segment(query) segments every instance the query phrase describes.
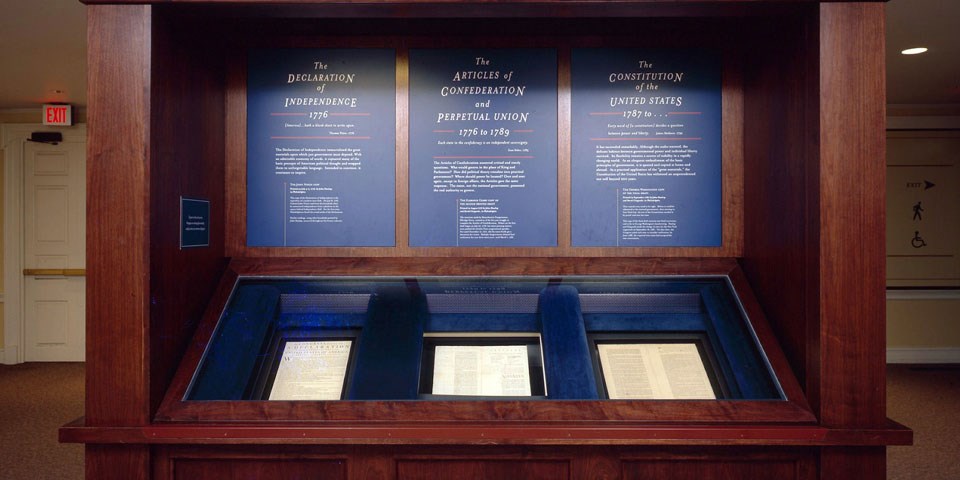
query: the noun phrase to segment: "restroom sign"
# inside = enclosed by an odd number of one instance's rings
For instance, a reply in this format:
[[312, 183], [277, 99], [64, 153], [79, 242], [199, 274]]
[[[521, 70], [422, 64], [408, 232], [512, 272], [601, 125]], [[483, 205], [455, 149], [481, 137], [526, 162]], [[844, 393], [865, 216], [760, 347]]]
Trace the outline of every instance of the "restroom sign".
[[72, 125], [72, 106], [63, 104], [43, 104], [43, 125], [68, 126]]

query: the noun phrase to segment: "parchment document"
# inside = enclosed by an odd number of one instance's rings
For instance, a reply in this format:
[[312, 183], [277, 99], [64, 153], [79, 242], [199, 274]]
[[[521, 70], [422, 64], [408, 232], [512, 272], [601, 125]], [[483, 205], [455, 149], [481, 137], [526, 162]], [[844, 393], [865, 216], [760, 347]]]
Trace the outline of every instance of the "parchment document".
[[434, 376], [432, 393], [436, 395], [507, 396], [531, 396], [529, 369], [526, 345], [492, 346], [460, 346], [438, 345], [435, 350]]
[[617, 344], [606, 344], [600, 343], [598, 347], [602, 372], [610, 399], [716, 399], [715, 394], [696, 345], [692, 343], [673, 343], [655, 344], [649, 343]]
[[336, 340], [334, 341], [288, 341], [285, 346], [269, 398], [269, 400], [340, 400], [350, 353], [352, 340]]

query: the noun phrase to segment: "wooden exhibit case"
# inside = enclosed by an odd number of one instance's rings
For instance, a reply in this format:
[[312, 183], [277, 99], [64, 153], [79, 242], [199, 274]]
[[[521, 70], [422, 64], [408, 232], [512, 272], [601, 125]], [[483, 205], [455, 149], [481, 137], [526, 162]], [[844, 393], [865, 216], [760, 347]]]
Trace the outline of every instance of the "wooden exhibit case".
[[[886, 446], [910, 444], [913, 433], [885, 416], [884, 189], [884, 6], [883, 2], [753, 1], [406, 1], [87, 1], [89, 68], [87, 370], [86, 416], [60, 429], [60, 441], [86, 444], [86, 476], [91, 479], [178, 478], [543, 478], [800, 479], [885, 478]], [[717, 60], [718, 152], [716, 242], [654, 246], [589, 246], [578, 240], [576, 86], [578, 57], [607, 49], [711, 50]], [[255, 176], [249, 172], [253, 76], [254, 50], [268, 60], [282, 49], [346, 49], [385, 49], [393, 119], [380, 126], [392, 132], [387, 188], [366, 192], [372, 204], [385, 197], [392, 211], [383, 244], [285, 246], [251, 241], [264, 228], [250, 223]], [[546, 242], [511, 246], [458, 246], [421, 240], [414, 182], [414, 119], [424, 103], [412, 100], [426, 61], [423, 49], [548, 50], [556, 72], [555, 131], [537, 130], [557, 166], [539, 211], [555, 224]], [[507, 396], [434, 394], [421, 388], [422, 352], [464, 342], [442, 336], [454, 332], [511, 332], [510, 342], [529, 352], [531, 379], [543, 375], [545, 389]], [[632, 344], [653, 341], [697, 344], [717, 399], [613, 399], [603, 380], [599, 343]], [[269, 400], [284, 347], [297, 340], [356, 346], [341, 362], [342, 400]], [[583, 295], [608, 295], [593, 282], [619, 282], [612, 293], [678, 295], [680, 307], [605, 311]], [[182, 199], [202, 199], [208, 239], [183, 247]], [[436, 306], [465, 292], [488, 310]], [[330, 293], [350, 297], [327, 309]]]

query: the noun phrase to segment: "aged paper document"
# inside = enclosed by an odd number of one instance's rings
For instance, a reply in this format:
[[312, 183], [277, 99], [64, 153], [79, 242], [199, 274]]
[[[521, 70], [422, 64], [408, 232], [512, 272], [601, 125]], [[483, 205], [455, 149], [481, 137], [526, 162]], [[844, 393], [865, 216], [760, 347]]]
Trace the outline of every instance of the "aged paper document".
[[638, 343], [616, 344], [598, 343], [601, 367], [609, 399], [716, 399], [715, 394], [696, 345], [692, 343]]
[[451, 345], [437, 345], [435, 351], [433, 389], [432, 393], [436, 395], [507, 396], [531, 396], [531, 391], [528, 358], [526, 345], [455, 346]]
[[290, 341], [286, 342], [270, 395], [268, 400], [340, 400], [342, 393], [352, 341], [348, 340], [334, 340], [332, 341]]

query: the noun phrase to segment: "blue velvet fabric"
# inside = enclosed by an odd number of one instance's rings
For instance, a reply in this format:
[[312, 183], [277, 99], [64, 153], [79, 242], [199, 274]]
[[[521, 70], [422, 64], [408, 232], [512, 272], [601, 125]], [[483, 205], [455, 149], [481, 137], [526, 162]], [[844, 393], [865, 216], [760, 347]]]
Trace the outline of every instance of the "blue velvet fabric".
[[365, 324], [367, 319], [367, 314], [341, 314], [319, 313], [299, 313], [295, 314], [281, 314], [277, 322], [277, 330], [298, 329], [309, 329], [332, 330], [337, 329], [341, 330], [362, 328]]
[[587, 314], [583, 316], [586, 331], [590, 333], [601, 332], [642, 332], [646, 331], [655, 332], [661, 331], [680, 332], [703, 332], [708, 319], [704, 314], [614, 314], [602, 313], [600, 314]]
[[430, 314], [424, 331], [445, 333], [458, 332], [539, 332], [540, 328], [539, 317], [535, 314]]
[[744, 399], [776, 399], [782, 397], [773, 382], [767, 366], [756, 349], [752, 334], [748, 331], [737, 307], [722, 285], [715, 285], [702, 289], [701, 294], [712, 321], [712, 337], [721, 348], [717, 351], [718, 360], [728, 365], [722, 365], [727, 382], [731, 389], [731, 396]]
[[400, 285], [381, 288], [371, 299], [366, 324], [358, 341], [355, 365], [347, 397], [351, 400], [393, 400], [416, 399], [418, 395], [420, 357], [423, 347], [423, 326], [428, 315], [425, 296], [417, 289]]
[[583, 322], [577, 290], [570, 286], [549, 286], [541, 292], [539, 302], [547, 394], [548, 399], [598, 399], [597, 385]]
[[190, 394], [190, 400], [242, 400], [248, 383], [254, 372], [262, 345], [276, 313], [278, 306], [280, 293], [275, 287], [255, 285], [240, 285], [236, 290], [233, 300], [225, 311], [196, 378]]

